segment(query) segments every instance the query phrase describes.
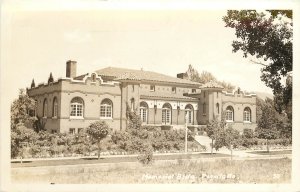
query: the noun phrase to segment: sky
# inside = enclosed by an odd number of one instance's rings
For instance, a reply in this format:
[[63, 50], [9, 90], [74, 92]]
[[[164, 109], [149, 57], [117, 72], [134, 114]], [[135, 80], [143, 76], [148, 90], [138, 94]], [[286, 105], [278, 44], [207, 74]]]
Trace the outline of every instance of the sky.
[[116, 5], [106, 6], [108, 2], [103, 1], [99, 4], [94, 0], [90, 0], [91, 4], [72, 4], [67, 2], [45, 5], [18, 2], [13, 4], [8, 4], [4, 12], [6, 19], [1, 26], [6, 35], [4, 40], [6, 44], [4, 52], [6, 62], [2, 69], [2, 77], [9, 81], [9, 85], [4, 84], [10, 94], [10, 98], [16, 98], [18, 94], [18, 89], [29, 87], [33, 78], [36, 84], [46, 82], [51, 71], [54, 79], [65, 77], [66, 60], [77, 60], [77, 75], [91, 72], [108, 66], [147, 70], [161, 73], [175, 77], [177, 73], [186, 72], [190, 63], [198, 72], [206, 71], [210, 72], [219, 80], [228, 82], [247, 91], [257, 91], [271, 93], [271, 89], [265, 86], [260, 79], [261, 71], [261, 66], [250, 62], [248, 58], [243, 58], [241, 52], [233, 53], [231, 43], [236, 39], [234, 30], [226, 27], [221, 18], [226, 15], [226, 9], [181, 8], [179, 4], [176, 8], [161, 8], [145, 6], [130, 8], [116, 8]]

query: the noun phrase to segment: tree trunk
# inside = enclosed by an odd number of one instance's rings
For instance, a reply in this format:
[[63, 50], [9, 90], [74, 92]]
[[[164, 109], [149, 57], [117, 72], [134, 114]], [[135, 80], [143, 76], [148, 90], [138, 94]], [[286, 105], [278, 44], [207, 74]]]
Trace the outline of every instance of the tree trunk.
[[101, 150], [100, 145], [100, 141], [98, 141], [98, 161], [100, 158], [100, 154]]
[[233, 158], [233, 154], [232, 145], [230, 145], [231, 157], [231, 162]]
[[211, 156], [213, 153], [213, 140], [212, 138], [211, 149]]
[[267, 142], [267, 151], [269, 154], [269, 141], [268, 138], [266, 144]]

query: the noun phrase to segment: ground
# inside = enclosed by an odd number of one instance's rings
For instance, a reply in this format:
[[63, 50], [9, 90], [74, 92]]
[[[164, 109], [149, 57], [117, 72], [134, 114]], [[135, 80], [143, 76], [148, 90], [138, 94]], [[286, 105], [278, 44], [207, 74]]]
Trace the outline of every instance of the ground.
[[118, 157], [104, 157], [100, 160], [86, 158], [64, 159], [32, 161], [25, 160], [25, 163], [16, 162], [12, 163], [12, 183], [45, 183], [60, 184], [69, 183], [73, 184], [96, 183], [287, 183], [291, 182], [291, 150], [284, 150], [282, 151], [273, 151], [267, 155], [261, 152], [254, 153], [244, 152], [234, 152], [233, 161], [228, 154], [217, 153], [212, 155], [208, 153], [180, 154], [156, 155], [154, 163], [146, 166], [141, 164], [136, 160], [136, 156]]

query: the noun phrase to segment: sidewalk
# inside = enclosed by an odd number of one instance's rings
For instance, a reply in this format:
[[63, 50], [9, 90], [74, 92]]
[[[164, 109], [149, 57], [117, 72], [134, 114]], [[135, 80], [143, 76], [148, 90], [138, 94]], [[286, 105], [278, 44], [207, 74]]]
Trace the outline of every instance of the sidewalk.
[[[40, 158], [23, 158], [22, 161], [32, 161], [55, 160], [71, 160], [75, 159], [90, 158], [97, 158], [97, 155], [93, 155], [95, 156], [86, 156], [68, 157], [58, 157]], [[200, 154], [211, 153], [209, 152], [192, 152], [184, 153], [186, 152], [182, 152], [178, 153], [153, 153], [153, 156], [160, 156], [177, 155], [189, 155]], [[117, 157], [115, 158], [122, 157], [136, 157], [139, 155], [137, 154], [129, 154], [125, 155], [101, 155], [101, 158], [110, 158]], [[11, 162], [18, 162], [22, 160], [19, 158], [17, 159], [11, 159]]]
[[[234, 156], [232, 157], [247, 158], [248, 158], [269, 157], [270, 155], [257, 154], [249, 153], [250, 152], [261, 152], [266, 150], [233, 150], [232, 155]], [[73, 160], [87, 158], [97, 158], [96, 154], [95, 156], [87, 156], [67, 157], [61, 157], [41, 158], [24, 158], [22, 161], [37, 161], [66, 160]], [[153, 156], [158, 156], [185, 155], [206, 154], [210, 154], [210, 152], [205, 151], [203, 152], [192, 152], [184, 153], [186, 152], [174, 153], [154, 153]], [[139, 155], [137, 154], [131, 154], [129, 155], [101, 155], [101, 158], [109, 158], [136, 157]], [[218, 154], [220, 154], [231, 155], [231, 151], [226, 148], [222, 148], [217, 151], [214, 150], [213, 153]], [[290, 149], [273, 149], [275, 150], [270, 150], [270, 152], [273, 151], [279, 151], [292, 150]], [[21, 159], [12, 159], [11, 162], [20, 162], [21, 160]], [[281, 156], [291, 156], [291, 154], [282, 154]], [[208, 156], [204, 158], [217, 158], [214, 156], [210, 157]], [[274, 156], [278, 156], [280, 155], [271, 155]]]

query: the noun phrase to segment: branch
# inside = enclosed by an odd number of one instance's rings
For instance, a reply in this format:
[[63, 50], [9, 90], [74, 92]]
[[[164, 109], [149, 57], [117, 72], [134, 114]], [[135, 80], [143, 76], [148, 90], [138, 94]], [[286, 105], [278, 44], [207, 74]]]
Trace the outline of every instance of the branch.
[[254, 64], [259, 64], [260, 65], [267, 66], [269, 65], [256, 61], [255, 61], [251, 59], [250, 61]]

